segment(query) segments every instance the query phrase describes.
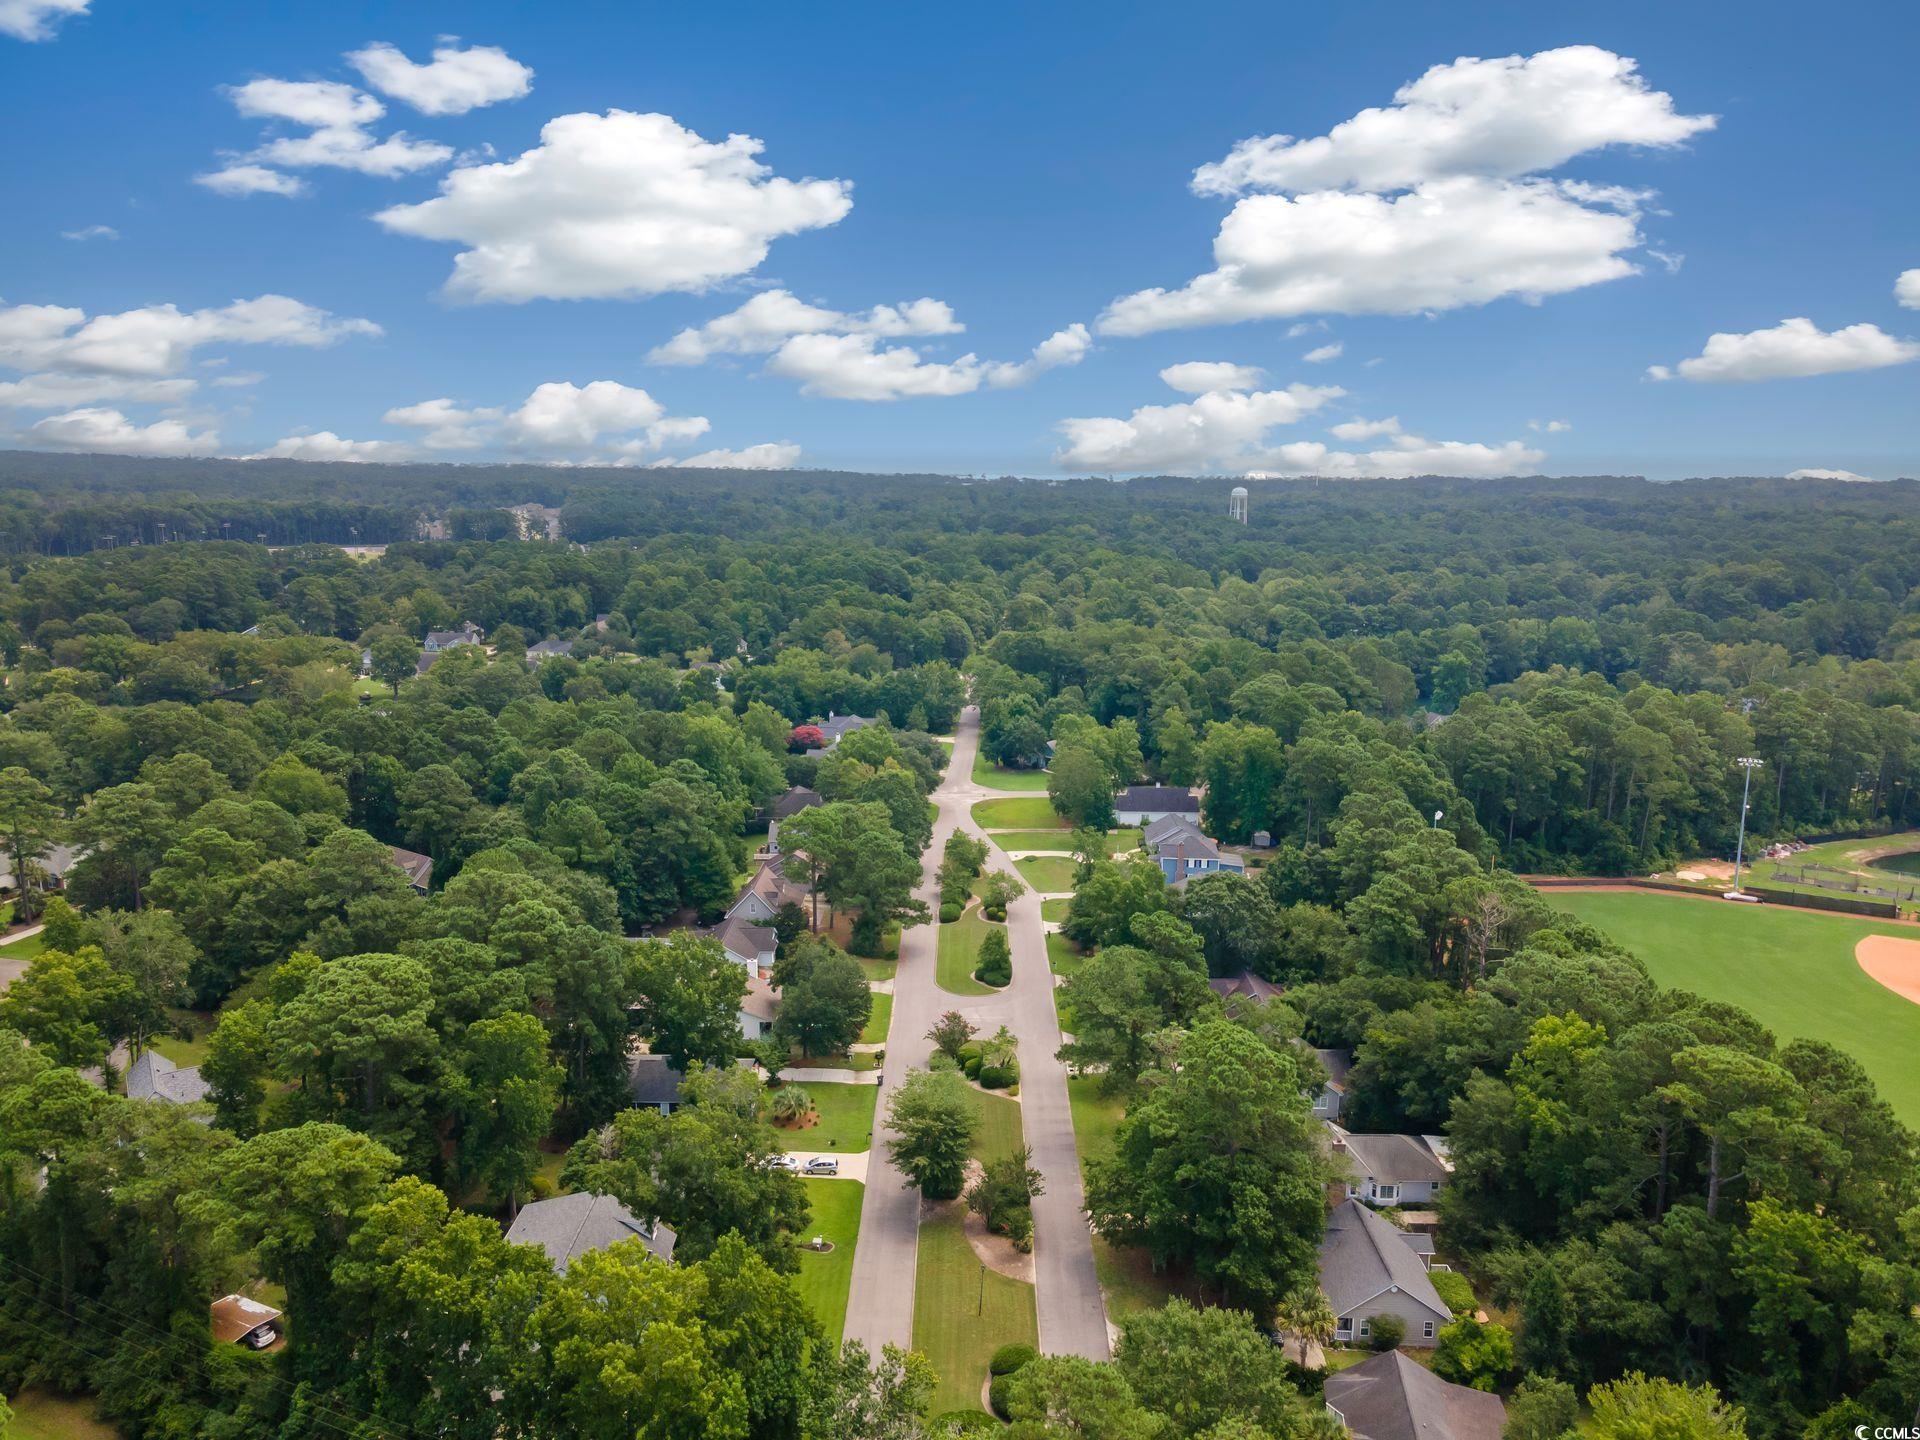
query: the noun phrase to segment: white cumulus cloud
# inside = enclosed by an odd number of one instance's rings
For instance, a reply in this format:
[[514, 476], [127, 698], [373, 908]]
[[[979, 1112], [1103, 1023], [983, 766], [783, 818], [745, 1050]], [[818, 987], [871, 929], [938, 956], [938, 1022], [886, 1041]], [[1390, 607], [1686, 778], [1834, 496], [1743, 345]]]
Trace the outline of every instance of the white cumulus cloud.
[[1791, 480], [1816, 480], [1871, 483], [1876, 483], [1873, 477], [1863, 475], [1844, 469], [1820, 468], [1803, 468], [1788, 472], [1785, 478]]
[[240, 457], [246, 459], [291, 459], [330, 462], [360, 463], [405, 460], [413, 457], [412, 448], [400, 443], [380, 440], [360, 441], [346, 439], [330, 431], [323, 431], [287, 436], [264, 450]]
[[650, 462], [656, 468], [790, 469], [800, 457], [801, 445], [781, 442], [756, 444], [735, 450], [717, 449], [682, 458], [665, 458]]
[[52, 38], [60, 22], [73, 16], [87, 13], [90, 0], [0, 0], [0, 33], [25, 41], [40, 41]]
[[47, 410], [94, 406], [106, 402], [157, 404], [177, 404], [190, 396], [197, 386], [192, 378], [140, 379], [106, 375], [39, 373], [0, 383], [0, 408]]
[[436, 46], [430, 63], [416, 63], [389, 42], [376, 42], [345, 57], [372, 88], [430, 116], [456, 115], [528, 94], [534, 72], [495, 46], [474, 46], [463, 49], [450, 40]]
[[1625, 253], [1640, 242], [1636, 214], [1582, 203], [1547, 182], [1506, 182], [1464, 177], [1434, 182], [1398, 196], [1340, 192], [1248, 196], [1228, 214], [1213, 245], [1216, 268], [1176, 290], [1153, 288], [1118, 299], [1103, 313], [1098, 326], [1105, 334], [1138, 335], [1166, 329], [1323, 312], [1405, 314], [1451, 309], [1512, 296], [1531, 301], [1636, 273]]
[[1557, 419], [1541, 420], [1536, 419], [1527, 421], [1527, 428], [1532, 431], [1546, 433], [1563, 433], [1569, 431], [1573, 428], [1570, 422]]
[[1248, 474], [1255, 478], [1310, 476], [1350, 479], [1410, 478], [1428, 475], [1454, 477], [1488, 478], [1533, 474], [1546, 456], [1516, 440], [1493, 446], [1477, 442], [1435, 441], [1405, 433], [1395, 436], [1390, 447], [1364, 452], [1335, 450], [1318, 442], [1289, 442], [1267, 451]]
[[1350, 442], [1402, 434], [1402, 428], [1396, 416], [1379, 420], [1356, 419], [1331, 426], [1328, 431], [1338, 439]]
[[698, 291], [756, 269], [775, 239], [834, 224], [852, 208], [847, 181], [779, 178], [757, 159], [763, 142], [737, 133], [712, 143], [664, 115], [613, 111], [559, 116], [543, 127], [540, 144], [509, 161], [458, 167], [443, 179], [438, 197], [381, 211], [376, 220], [396, 233], [463, 245], [445, 289], [459, 299], [516, 303], [535, 299], [640, 298], [670, 291]]
[[1392, 106], [1366, 109], [1320, 137], [1261, 136], [1239, 142], [1226, 159], [1196, 170], [1192, 186], [1201, 194], [1236, 195], [1252, 190], [1397, 190], [1453, 175], [1510, 178], [1556, 168], [1581, 154], [1616, 145], [1670, 149], [1715, 126], [1716, 116], [1679, 114], [1670, 95], [1649, 88], [1633, 60], [1594, 46], [1576, 45], [1534, 54], [1488, 59], [1465, 57], [1434, 67], [1396, 92]]
[[388, 409], [383, 417], [386, 423], [419, 432], [419, 447], [429, 452], [495, 449], [514, 455], [557, 462], [632, 464], [708, 434], [712, 425], [704, 416], [677, 416], [648, 391], [605, 379], [580, 385], [565, 381], [540, 384], [516, 407], [468, 407], [446, 396]]
[[1255, 462], [1269, 430], [1291, 424], [1345, 393], [1337, 387], [1311, 387], [1295, 384], [1283, 390], [1245, 392], [1214, 390], [1186, 402], [1138, 407], [1127, 417], [1070, 418], [1058, 426], [1068, 442], [1055, 458], [1064, 468], [1082, 471], [1164, 472], [1240, 468]]
[[96, 223], [61, 232], [62, 238], [77, 242], [84, 242], [97, 239], [114, 240], [121, 238], [119, 230], [109, 225]]
[[1158, 377], [1175, 390], [1190, 394], [1202, 394], [1216, 390], [1253, 390], [1264, 381], [1265, 372], [1258, 367], [1225, 362], [1208, 362], [1196, 361], [1176, 364], [1162, 369]]
[[1135, 335], [1171, 328], [1323, 313], [1417, 314], [1517, 298], [1528, 302], [1637, 273], [1629, 254], [1644, 243], [1638, 224], [1650, 194], [1624, 186], [1542, 177], [1576, 156], [1610, 146], [1670, 148], [1713, 126], [1714, 117], [1678, 114], [1669, 95], [1648, 88], [1633, 61], [1588, 45], [1524, 56], [1460, 60], [1436, 67], [1399, 91], [1392, 106], [1364, 111], [1315, 139], [1263, 135], [1241, 142], [1226, 159], [1195, 171], [1195, 192], [1236, 199], [1214, 239], [1214, 268], [1178, 288], [1155, 287], [1119, 298], [1098, 322], [1102, 333]]
[[1315, 348], [1307, 352], [1302, 358], [1304, 362], [1314, 364], [1325, 363], [1338, 358], [1344, 353], [1344, 343], [1335, 341]]
[[382, 329], [369, 320], [342, 317], [285, 296], [269, 294], [219, 307], [185, 312], [170, 303], [91, 317], [75, 307], [36, 305], [0, 307], [0, 364], [17, 369], [159, 377], [180, 372], [200, 347], [217, 344], [275, 344], [308, 347], [328, 346], [353, 336], [378, 336]]
[[371, 128], [385, 116], [386, 108], [376, 97], [340, 81], [290, 81], [269, 76], [225, 89], [239, 114], [277, 126], [296, 126], [301, 133], [273, 136], [251, 151], [227, 156], [220, 168], [194, 177], [197, 183], [231, 197], [253, 194], [300, 195], [306, 190], [302, 181], [284, 173], [287, 169], [338, 168], [387, 179], [443, 165], [453, 157], [453, 149], [437, 142], [412, 138], [403, 131], [378, 139]]
[[927, 360], [910, 345], [882, 346], [875, 334], [799, 334], [786, 339], [767, 362], [766, 371], [800, 382], [802, 393], [832, 398], [873, 401], [968, 394], [984, 386], [1004, 388], [1023, 384], [1045, 370], [1077, 364], [1092, 344], [1086, 326], [1077, 323], [1051, 335], [1034, 348], [1026, 360], [1015, 362], [987, 362], [970, 353], [951, 361]]
[[1897, 277], [1894, 290], [1896, 300], [1902, 307], [1920, 309], [1920, 267], [1904, 271]]
[[178, 457], [213, 454], [220, 448], [217, 431], [193, 432], [187, 423], [176, 419], [163, 419], [141, 426], [115, 408], [85, 407], [37, 421], [25, 433], [34, 444], [50, 448], [85, 453]]
[[718, 355], [766, 354], [778, 349], [787, 338], [801, 334], [863, 334], [884, 337], [937, 336], [964, 331], [947, 303], [927, 297], [897, 305], [879, 305], [865, 312], [845, 313], [802, 302], [786, 289], [774, 289], [758, 293], [738, 308], [700, 326], [684, 329], [648, 354], [649, 363], [668, 365], [696, 365]]
[[1920, 343], [1888, 335], [1871, 323], [1860, 323], [1831, 332], [1821, 331], [1810, 319], [1798, 317], [1784, 320], [1777, 326], [1745, 333], [1720, 332], [1710, 336], [1700, 355], [1680, 361], [1677, 366], [1650, 365], [1647, 376], [1658, 381], [1679, 377], [1694, 382], [1750, 382], [1874, 369], [1908, 362], [1920, 357]]

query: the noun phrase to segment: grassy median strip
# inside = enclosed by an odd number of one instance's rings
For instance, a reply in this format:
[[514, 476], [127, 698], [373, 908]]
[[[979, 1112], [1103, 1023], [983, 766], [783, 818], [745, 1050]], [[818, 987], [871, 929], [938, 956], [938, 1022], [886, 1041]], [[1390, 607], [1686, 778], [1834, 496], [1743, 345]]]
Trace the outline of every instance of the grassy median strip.
[[926, 1215], [920, 1228], [916, 1278], [913, 1347], [924, 1353], [940, 1377], [929, 1413], [981, 1408], [988, 1363], [995, 1349], [1010, 1342], [1037, 1345], [1037, 1325], [1033, 1287], [990, 1271], [975, 1255], [963, 1232], [963, 1203], [954, 1200]]
[[833, 1245], [832, 1251], [823, 1254], [801, 1248], [795, 1284], [828, 1335], [838, 1339], [843, 1333], [853, 1260], [864, 1199], [864, 1185], [852, 1180], [802, 1178], [813, 1214], [801, 1240], [822, 1237]]
[[972, 979], [980, 944], [993, 926], [976, 909], [971, 909], [958, 920], [940, 926], [936, 965], [936, 980], [940, 988], [950, 994], [960, 996], [975, 996], [996, 993], [995, 989]]
[[1018, 830], [1067, 829], [1066, 822], [1055, 812], [1049, 799], [1043, 795], [993, 799], [979, 802], [972, 807], [972, 818], [983, 829], [1013, 829]]

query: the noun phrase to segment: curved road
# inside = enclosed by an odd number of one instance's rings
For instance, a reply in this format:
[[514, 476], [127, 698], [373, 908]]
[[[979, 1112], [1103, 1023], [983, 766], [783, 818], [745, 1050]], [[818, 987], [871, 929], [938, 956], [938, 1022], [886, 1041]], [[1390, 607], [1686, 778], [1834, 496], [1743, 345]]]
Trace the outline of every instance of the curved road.
[[[988, 997], [957, 997], [939, 989], [935, 976], [938, 925], [918, 926], [903, 933], [867, 1188], [852, 1275], [845, 1334], [877, 1354], [882, 1344], [911, 1345], [920, 1199], [885, 1157], [886, 1105], [908, 1069], [925, 1067], [933, 1047], [925, 1035], [942, 1012], [956, 1008], [985, 1030], [1007, 1023], [1019, 1042], [1024, 1137], [1045, 1188], [1034, 1204], [1037, 1319], [1041, 1351], [1105, 1360], [1110, 1353], [1105, 1311], [1094, 1265], [1063, 1064], [1055, 1058], [1060, 1039], [1039, 897], [1030, 891], [1009, 906], [1008, 927], [1014, 977], [1006, 991]], [[974, 784], [970, 776], [978, 746], [978, 710], [969, 706], [961, 718], [946, 775], [932, 797], [937, 808], [933, 837], [925, 856], [920, 897], [938, 910], [937, 867], [947, 839], [957, 829], [990, 841], [971, 820], [971, 805], [1000, 793]], [[988, 864], [1013, 871], [1011, 860], [995, 845]]]

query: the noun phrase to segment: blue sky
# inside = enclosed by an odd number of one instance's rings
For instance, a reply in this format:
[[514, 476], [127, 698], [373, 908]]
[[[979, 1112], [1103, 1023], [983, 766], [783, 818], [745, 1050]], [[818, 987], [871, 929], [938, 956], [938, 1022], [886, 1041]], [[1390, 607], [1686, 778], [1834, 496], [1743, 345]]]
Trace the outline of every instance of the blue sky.
[[[0, 229], [0, 443], [30, 447], [391, 458], [681, 459], [943, 472], [1642, 473], [1657, 477], [1834, 469], [1875, 478], [1920, 474], [1920, 274], [1896, 287], [1920, 262], [1920, 140], [1909, 70], [1920, 21], [1908, 6], [1747, 7], [1738, 26], [1686, 24], [1669, 5], [1613, 4], [1597, 17], [1533, 5], [829, 6], [135, 4], [128, 0], [0, 0], [0, 52], [7, 222]], [[754, 301], [758, 340], [680, 341], [678, 365], [652, 351]]]

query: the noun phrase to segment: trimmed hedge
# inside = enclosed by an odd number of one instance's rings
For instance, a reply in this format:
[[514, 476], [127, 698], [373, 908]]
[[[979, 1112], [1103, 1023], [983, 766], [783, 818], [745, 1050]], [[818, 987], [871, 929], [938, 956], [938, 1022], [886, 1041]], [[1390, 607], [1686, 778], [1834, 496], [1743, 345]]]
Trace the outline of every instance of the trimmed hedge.
[[994, 1376], [1011, 1374], [1037, 1358], [1037, 1352], [1032, 1346], [1016, 1342], [1003, 1345], [994, 1352], [989, 1363], [989, 1373]]
[[1018, 1066], [990, 1066], [982, 1065], [979, 1069], [976, 1077], [982, 1088], [991, 1090], [1004, 1089], [1018, 1082]]
[[963, 913], [964, 907], [961, 903], [952, 901], [943, 901], [939, 908], [939, 919], [941, 923], [946, 924], [958, 921]]
[[991, 1378], [988, 1389], [988, 1401], [994, 1415], [1004, 1421], [1008, 1419], [1007, 1396], [1013, 1375], [1000, 1375]]
[[1005, 905], [994, 905], [992, 906], [983, 906], [983, 914], [987, 920], [997, 923], [1005, 923], [1007, 913]]

